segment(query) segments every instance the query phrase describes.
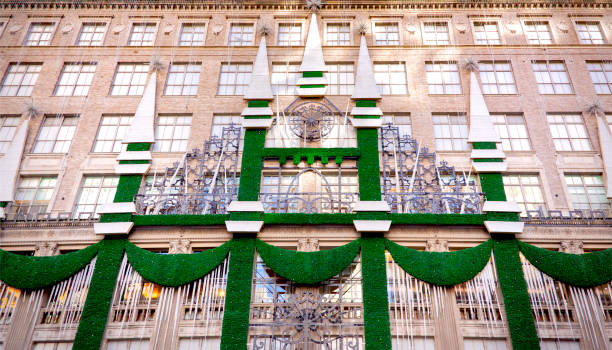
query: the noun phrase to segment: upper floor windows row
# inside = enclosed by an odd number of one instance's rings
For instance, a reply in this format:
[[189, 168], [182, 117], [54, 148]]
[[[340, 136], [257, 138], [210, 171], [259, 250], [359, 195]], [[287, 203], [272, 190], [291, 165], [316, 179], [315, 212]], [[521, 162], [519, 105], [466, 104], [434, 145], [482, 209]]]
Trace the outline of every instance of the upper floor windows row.
[[[420, 22], [422, 45], [453, 45], [453, 38], [449, 20], [437, 20]], [[374, 45], [402, 45], [402, 23], [398, 20], [374, 20], [371, 29]], [[304, 44], [305, 34], [305, 21], [282, 21], [277, 23], [275, 39], [278, 46], [300, 46]], [[255, 45], [256, 21], [230, 21], [227, 25], [227, 46], [248, 46]], [[323, 44], [333, 46], [347, 46], [353, 44], [352, 37], [353, 30], [351, 21], [325, 21], [324, 26]], [[521, 22], [526, 42], [531, 45], [549, 45], [555, 43], [549, 20], [525, 20]], [[504, 45], [500, 31], [500, 22], [496, 20], [472, 21], [473, 43], [477, 45]], [[204, 46], [206, 41], [207, 21], [202, 22], [185, 22], [180, 24], [176, 41], [178, 46]], [[598, 45], [607, 43], [601, 24], [598, 20], [579, 20], [572, 22], [579, 42], [586, 45]], [[155, 46], [159, 23], [155, 22], [133, 22], [131, 26], [127, 42], [127, 46]], [[108, 29], [108, 22], [83, 22], [75, 42], [76, 46], [102, 46]], [[49, 46], [59, 23], [54, 22], [32, 22], [23, 42], [24, 46]], [[418, 29], [413, 25], [409, 25], [408, 31], [412, 36]], [[515, 32], [519, 29], [514, 27], [510, 31]]]

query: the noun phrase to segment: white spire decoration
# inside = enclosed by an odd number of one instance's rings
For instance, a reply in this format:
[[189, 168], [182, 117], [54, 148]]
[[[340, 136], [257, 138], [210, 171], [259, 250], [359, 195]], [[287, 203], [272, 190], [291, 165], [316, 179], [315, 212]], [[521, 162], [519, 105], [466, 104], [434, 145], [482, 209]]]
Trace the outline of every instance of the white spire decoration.
[[2, 158], [0, 158], [0, 179], [2, 179], [2, 184], [0, 187], [0, 202], [12, 202], [14, 199], [14, 192], [15, 184], [18, 174], [21, 160], [26, 140], [29, 121], [25, 120], [17, 130], [13, 139], [6, 152]]
[[608, 198], [612, 198], [612, 134], [609, 127], [606, 123], [602, 116], [598, 115], [597, 118], [599, 137], [600, 146], [605, 170], [606, 178], [606, 192]]
[[300, 72], [322, 72], [326, 70], [319, 33], [316, 14], [312, 13], [311, 19], [302, 62], [300, 68]]
[[501, 142], [489, 113], [488, 109], [482, 94], [478, 81], [474, 72], [470, 72], [470, 103], [469, 107], [470, 113], [470, 129], [468, 142]]
[[265, 38], [265, 36], [262, 36], [251, 76], [250, 83], [244, 96], [245, 99], [250, 100], [273, 100], [273, 94], [270, 82], [270, 78], [268, 64], [267, 48]]
[[135, 114], [122, 142], [123, 143], [152, 143], [155, 141], [154, 134], [154, 124], [156, 101], [156, 71], [153, 71], [146, 86], [142, 97]]
[[364, 35], [362, 35], [361, 38], [360, 46], [357, 69], [354, 90], [352, 96], [353, 99], [380, 99], [381, 96], [377, 88], [376, 82], [373, 70], [373, 67]]

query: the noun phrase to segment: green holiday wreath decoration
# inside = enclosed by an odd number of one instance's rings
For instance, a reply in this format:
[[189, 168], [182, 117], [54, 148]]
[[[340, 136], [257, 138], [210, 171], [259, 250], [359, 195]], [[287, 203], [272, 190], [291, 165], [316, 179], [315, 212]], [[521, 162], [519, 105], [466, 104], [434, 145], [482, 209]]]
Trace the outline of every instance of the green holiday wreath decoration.
[[573, 286], [589, 288], [604, 284], [612, 280], [612, 248], [585, 254], [572, 254], [544, 249], [524, 242], [518, 241], [520, 250], [530, 263], [534, 265], [536, 268], [554, 279]]
[[475, 277], [485, 266], [489, 260], [493, 244], [492, 240], [488, 240], [479, 245], [474, 247], [452, 252], [429, 252], [421, 251], [401, 246], [387, 239], [385, 245], [395, 261], [401, 268], [412, 276], [418, 279], [431, 284], [441, 286], [450, 286], [462, 283]]
[[258, 239], [256, 242], [256, 248], [263, 261], [276, 273], [285, 278], [299, 284], [315, 284], [321, 282], [339, 274], [351, 263], [359, 252], [361, 247], [361, 240], [357, 239], [345, 245], [327, 250], [311, 252], [301, 252], [279, 248], [268, 244]]
[[84, 268], [87, 264], [91, 262], [98, 252], [100, 243], [96, 243], [86, 248], [70, 253], [53, 256], [36, 257], [34, 256], [24, 256], [0, 250], [0, 280], [6, 284], [15, 288], [31, 290], [44, 288], [58, 283], [68, 278]]
[[126, 244], [126, 251], [128, 260], [131, 265], [144, 279], [163, 286], [171, 287], [175, 287], [187, 284], [206, 275], [218, 266], [227, 257], [231, 244], [231, 240], [218, 247], [202, 252], [195, 254], [157, 254], [138, 247], [134, 244], [128, 241]]

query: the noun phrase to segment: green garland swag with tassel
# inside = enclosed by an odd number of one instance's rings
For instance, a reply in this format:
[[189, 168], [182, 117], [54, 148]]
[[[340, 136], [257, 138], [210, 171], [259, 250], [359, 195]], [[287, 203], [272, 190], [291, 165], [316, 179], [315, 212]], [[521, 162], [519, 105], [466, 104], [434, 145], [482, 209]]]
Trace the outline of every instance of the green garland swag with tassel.
[[68, 278], [84, 268], [97, 255], [100, 242], [86, 248], [70, 253], [54, 256], [35, 257], [33, 256], [24, 256], [0, 250], [0, 280], [6, 284], [15, 288], [31, 290], [44, 288], [58, 283]]
[[256, 240], [256, 248], [263, 261], [276, 273], [289, 280], [299, 284], [315, 284], [321, 282], [339, 274], [351, 263], [359, 252], [361, 247], [360, 239], [356, 239], [348, 244], [328, 250], [309, 252], [301, 252], [279, 248], [268, 244], [260, 240]]
[[493, 243], [492, 240], [488, 240], [481, 244], [474, 247], [452, 252], [429, 252], [421, 251], [401, 246], [389, 240], [385, 240], [385, 246], [392, 256], [395, 262], [405, 271], [414, 277], [425, 282], [440, 286], [450, 286], [462, 283], [475, 277], [486, 265], [490, 257]]
[[195, 254], [157, 254], [138, 247], [130, 242], [126, 242], [126, 251], [128, 260], [131, 265], [144, 279], [163, 286], [174, 287], [184, 285], [200, 278], [206, 275], [218, 266], [227, 256], [231, 245], [231, 241], [229, 241], [218, 247], [202, 252]]
[[572, 254], [549, 250], [537, 247], [527, 243], [518, 241], [520, 250], [530, 263], [547, 275], [557, 280], [570, 285], [585, 288], [590, 288], [604, 284], [612, 280], [612, 248], [606, 250], [583, 254]]

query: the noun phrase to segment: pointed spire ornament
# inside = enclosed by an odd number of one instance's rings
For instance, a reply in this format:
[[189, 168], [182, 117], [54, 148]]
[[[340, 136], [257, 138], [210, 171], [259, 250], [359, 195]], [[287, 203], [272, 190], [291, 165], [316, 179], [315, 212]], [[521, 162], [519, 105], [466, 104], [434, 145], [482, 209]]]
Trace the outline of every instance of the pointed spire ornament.
[[0, 202], [12, 202], [14, 199], [14, 190], [19, 171], [24, 148], [27, 136], [29, 120], [24, 120], [17, 130], [8, 148], [4, 154], [0, 159], [0, 179], [2, 179], [2, 186], [0, 186]]
[[363, 34], [361, 38], [359, 54], [354, 90], [351, 98], [356, 100], [363, 99], [380, 99], [381, 97], [376, 84], [375, 76], [373, 70], [373, 65], [371, 60], [366, 42], [365, 36]]
[[152, 143], [155, 141], [154, 134], [154, 125], [156, 101], [156, 78], [157, 72], [154, 70], [151, 74], [148, 82], [145, 88], [144, 92], [130, 126], [126, 132], [122, 143]]
[[258, 129], [271, 127], [273, 111], [269, 106], [269, 101], [274, 99], [271, 85], [268, 64], [267, 48], [265, 38], [262, 36], [254, 64], [250, 82], [244, 97], [245, 100], [248, 100], [248, 106], [244, 108], [241, 114], [242, 118], [242, 126], [247, 129]]
[[469, 109], [470, 113], [469, 117], [470, 123], [469, 137], [468, 142], [493, 142], [497, 143], [502, 141], [501, 140], [496, 130], [492, 119], [490, 115], [474, 71], [470, 71], [470, 100]]
[[606, 188], [607, 198], [612, 198], [612, 133], [609, 126], [604, 119], [606, 117], [601, 115], [596, 115], [598, 128], [600, 146], [601, 150], [601, 155], [603, 159], [604, 166], [606, 179], [605, 184]]
[[327, 70], [325, 64], [318, 27], [316, 14], [312, 13], [311, 19], [302, 62], [299, 70], [302, 74], [302, 78], [299, 79], [297, 83], [298, 87], [297, 92], [299, 96], [306, 97], [320, 97], [325, 95], [326, 90], [327, 80], [322, 74]]

